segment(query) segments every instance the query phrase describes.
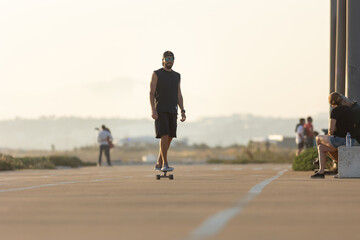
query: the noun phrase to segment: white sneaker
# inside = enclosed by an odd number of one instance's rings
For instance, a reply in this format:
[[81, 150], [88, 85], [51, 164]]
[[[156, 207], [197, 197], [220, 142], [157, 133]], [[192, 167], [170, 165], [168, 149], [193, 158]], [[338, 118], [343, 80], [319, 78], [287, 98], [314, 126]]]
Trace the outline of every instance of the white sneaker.
[[172, 167], [170, 167], [166, 165], [160, 169], [162, 170], [160, 171], [172, 171], [175, 169]]

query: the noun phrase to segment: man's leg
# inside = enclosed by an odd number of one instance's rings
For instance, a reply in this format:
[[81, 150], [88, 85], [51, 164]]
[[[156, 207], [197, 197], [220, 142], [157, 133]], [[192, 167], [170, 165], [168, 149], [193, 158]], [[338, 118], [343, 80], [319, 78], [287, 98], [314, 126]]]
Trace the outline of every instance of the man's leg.
[[105, 147], [105, 154], [107, 161], [108, 165], [111, 166], [110, 155], [110, 149], [108, 145], [103, 146]]
[[334, 150], [334, 148], [321, 144], [319, 145], [318, 145], [319, 163], [319, 173], [324, 173], [326, 161], [327, 159], [327, 153], [335, 151]]
[[163, 162], [161, 154], [161, 143], [162, 143], [160, 138], [159, 145], [159, 152], [157, 161], [156, 166], [157, 168], [161, 168], [163, 164]]
[[326, 152], [325, 154], [326, 146], [321, 144], [319, 145], [318, 146], [319, 165], [319, 171], [317, 172], [321, 173], [324, 173], [324, 171], [326, 160]]
[[328, 152], [328, 156], [333, 160], [333, 164], [331, 169], [334, 173], [335, 172], [338, 170], [338, 150], [337, 150], [333, 152]]
[[100, 148], [98, 162], [99, 167], [101, 165], [102, 157], [102, 153], [103, 149], [101, 144], [100, 146]]
[[331, 159], [335, 162], [338, 162], [338, 151], [333, 151], [335, 152], [329, 152], [328, 154]]
[[159, 159], [159, 164], [161, 163], [161, 165], [158, 165], [164, 167], [166, 165], [168, 166], [167, 156], [168, 150], [170, 146], [171, 142], [173, 138], [168, 136], [169, 135], [163, 135], [165, 136], [161, 136], [160, 143], [160, 154], [158, 161]]
[[300, 154], [304, 147], [304, 142], [302, 142], [298, 144], [298, 152], [297, 150], [296, 156], [300, 155]]
[[[163, 142], [161, 141], [163, 140], [160, 140], [159, 145], [159, 154], [158, 159], [156, 165], [156, 167], [160, 167], [160, 169], [163, 165], [163, 161], [164, 162], [162, 158], [161, 149], [162, 149], [161, 146]], [[168, 150], [170, 146], [171, 142], [173, 138], [172, 137], [168, 137], [168, 141], [167, 141], [168, 143], [166, 147], [165, 145], [166, 149], [166, 156], [168, 151]]]
[[309, 145], [311, 147], [309, 148], [314, 147], [314, 137], [310, 137], [312, 138], [309, 138]]
[[333, 147], [331, 143], [330, 142], [330, 136], [326, 135], [320, 135], [316, 137], [316, 141], [318, 146], [319, 162], [320, 166], [319, 167], [319, 173], [323, 173], [324, 171], [327, 157], [327, 153], [328, 154], [337, 158], [337, 148]]
[[162, 164], [163, 160], [162, 162], [161, 152], [160, 141], [159, 143], [159, 153], [158, 158], [156, 164], [156, 168], [161, 168], [162, 166]]
[[330, 142], [330, 136], [328, 135], [318, 135], [316, 138], [316, 142], [317, 146], [321, 144], [325, 145], [329, 147], [333, 147]]

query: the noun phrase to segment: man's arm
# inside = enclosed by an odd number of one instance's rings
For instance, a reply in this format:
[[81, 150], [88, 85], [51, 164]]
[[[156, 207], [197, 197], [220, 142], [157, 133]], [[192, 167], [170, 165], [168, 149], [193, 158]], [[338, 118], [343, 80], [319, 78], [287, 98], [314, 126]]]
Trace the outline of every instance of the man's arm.
[[[181, 111], [184, 110], [183, 101], [183, 97], [181, 91], [180, 82], [179, 80], [178, 91], [178, 104], [181, 110]], [[181, 113], [181, 119], [180, 121], [184, 122], [186, 120], [186, 116], [185, 112], [182, 112]]]
[[156, 120], [158, 118], [158, 114], [155, 107], [155, 93], [158, 80], [158, 78], [155, 72], [153, 72], [153, 73], [150, 85], [150, 102], [152, 114], [152, 118]]

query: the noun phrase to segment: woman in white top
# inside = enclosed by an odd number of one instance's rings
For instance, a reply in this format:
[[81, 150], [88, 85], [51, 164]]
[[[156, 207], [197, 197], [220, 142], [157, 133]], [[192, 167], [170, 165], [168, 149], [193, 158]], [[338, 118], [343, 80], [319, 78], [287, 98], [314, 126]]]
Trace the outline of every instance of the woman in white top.
[[99, 132], [98, 138], [98, 142], [100, 146], [100, 150], [98, 162], [98, 166], [101, 166], [102, 157], [102, 153], [105, 152], [105, 154], [107, 161], [108, 165], [110, 166], [112, 165], [110, 159], [110, 150], [109, 141], [110, 143], [113, 139], [109, 129], [104, 125], [101, 126], [102, 130], [102, 131]]

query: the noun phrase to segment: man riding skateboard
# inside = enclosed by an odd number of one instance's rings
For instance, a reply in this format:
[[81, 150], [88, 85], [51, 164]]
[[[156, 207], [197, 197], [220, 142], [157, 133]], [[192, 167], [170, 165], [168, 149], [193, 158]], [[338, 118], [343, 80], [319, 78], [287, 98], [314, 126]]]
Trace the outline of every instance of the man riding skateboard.
[[167, 153], [173, 138], [176, 137], [177, 123], [178, 105], [181, 110], [181, 120], [183, 123], [186, 119], [183, 103], [183, 99], [180, 86], [180, 74], [172, 70], [172, 67], [174, 63], [174, 54], [170, 51], [163, 52], [162, 63], [163, 67], [153, 72], [150, 87], [150, 102], [152, 113], [152, 117], [155, 121], [155, 126], [156, 138], [160, 138], [159, 151], [159, 156], [154, 170], [169, 171], [175, 170], [174, 168], [169, 166], [167, 158]]

